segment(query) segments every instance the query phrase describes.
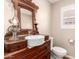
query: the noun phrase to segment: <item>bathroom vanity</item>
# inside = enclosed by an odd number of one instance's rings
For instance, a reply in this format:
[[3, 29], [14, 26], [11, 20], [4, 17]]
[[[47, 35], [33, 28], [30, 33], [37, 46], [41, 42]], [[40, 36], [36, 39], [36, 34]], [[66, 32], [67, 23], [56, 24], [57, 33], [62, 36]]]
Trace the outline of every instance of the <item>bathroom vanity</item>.
[[[18, 40], [13, 42], [12, 40], [12, 42], [7, 40], [5, 43], [6, 43], [7, 47], [6, 47], [5, 48], [5, 54], [4, 52], [5, 56], [4, 54], [4, 59], [50, 59], [50, 40], [47, 38], [45, 38], [45, 41], [42, 45], [36, 46], [32, 48], [28, 48], [27, 45], [27, 40], [23, 39], [24, 40]], [[6, 50], [6, 48], [7, 48], [9, 49]]]
[[[44, 36], [44, 43], [40, 45], [32, 47], [33, 48], [28, 48], [28, 42], [25, 38], [25, 36], [30, 35], [40, 35], [39, 31], [38, 30], [36, 21], [35, 14], [37, 11], [38, 8], [40, 8], [31, 1], [33, 0], [12, 0], [13, 5], [16, 10], [17, 14], [17, 16], [19, 23], [18, 27], [21, 29], [17, 32], [18, 39], [11, 39], [12, 35], [12, 33], [10, 32], [6, 33], [4, 37], [5, 37], [4, 44], [4, 59], [50, 59], [50, 43], [49, 36], [42, 35]], [[29, 23], [32, 25], [27, 24]], [[26, 21], [27, 20], [29, 21]]]

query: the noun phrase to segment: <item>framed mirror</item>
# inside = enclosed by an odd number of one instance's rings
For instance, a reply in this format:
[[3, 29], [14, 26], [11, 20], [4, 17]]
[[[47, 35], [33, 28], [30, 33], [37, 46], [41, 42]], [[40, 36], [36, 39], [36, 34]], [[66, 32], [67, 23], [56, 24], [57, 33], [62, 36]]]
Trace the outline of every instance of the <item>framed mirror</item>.
[[32, 24], [32, 12], [28, 10], [21, 8], [20, 7], [21, 19], [21, 29], [33, 29]]
[[[17, 34], [19, 35], [20, 33], [21, 35], [28, 34], [29, 29], [31, 29], [32, 33], [32, 34], [36, 35], [34, 34], [39, 34], [39, 32], [37, 26], [38, 24], [36, 22], [36, 13], [39, 8], [37, 5], [32, 2], [32, 0], [11, 0], [13, 4], [14, 9], [18, 11], [16, 12], [17, 14], [17, 18], [19, 22], [18, 27], [20, 28], [20, 32], [19, 30]], [[13, 33], [9, 32], [5, 34], [5, 37], [13, 35], [11, 34]]]
[[36, 20], [36, 16], [35, 15], [37, 11], [38, 8], [40, 8], [31, 1], [33, 0], [12, 0], [14, 7], [17, 11], [17, 15], [19, 22], [19, 26], [21, 30], [21, 31], [25, 31], [24, 30], [28, 32], [29, 30], [27, 29], [31, 29], [32, 33], [32, 34], [36, 34], [39, 33], [38, 30]]

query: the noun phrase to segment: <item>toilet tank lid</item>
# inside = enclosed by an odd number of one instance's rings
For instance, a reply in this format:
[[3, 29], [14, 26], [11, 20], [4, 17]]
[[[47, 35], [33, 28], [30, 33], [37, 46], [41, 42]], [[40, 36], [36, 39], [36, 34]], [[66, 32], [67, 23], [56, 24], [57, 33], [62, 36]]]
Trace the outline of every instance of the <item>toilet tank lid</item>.
[[62, 52], [60, 53], [65, 52], [66, 54], [67, 50], [66, 49], [59, 47], [55, 46], [54, 48], [53, 46], [53, 50], [57, 51], [58, 52]]

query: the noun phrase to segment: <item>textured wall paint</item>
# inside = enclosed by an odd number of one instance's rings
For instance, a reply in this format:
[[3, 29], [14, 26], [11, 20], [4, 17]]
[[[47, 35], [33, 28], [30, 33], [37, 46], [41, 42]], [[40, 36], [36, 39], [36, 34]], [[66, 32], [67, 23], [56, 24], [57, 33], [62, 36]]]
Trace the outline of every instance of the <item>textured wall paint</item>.
[[61, 0], [47, 0], [51, 3], [55, 3], [56, 2]]
[[10, 25], [11, 24], [7, 21], [10, 19], [12, 19], [14, 13], [12, 5], [10, 0], [8, 1], [9, 0], [4, 0], [4, 18], [5, 16], [4, 21], [4, 33], [8, 32], [7, 31], [7, 29]]
[[36, 17], [38, 25], [39, 31], [39, 32], [43, 34], [47, 34], [50, 35], [51, 31], [50, 32], [50, 27], [51, 23], [50, 25], [51, 20], [50, 22], [51, 18], [51, 4], [47, 1], [49, 0], [33, 0], [34, 3], [39, 6], [39, 10], [37, 12]]
[[74, 0], [62, 0], [58, 2], [56, 2], [56, 3], [52, 5], [52, 35], [54, 38], [54, 46], [60, 46], [66, 49], [67, 49], [69, 55], [74, 56], [75, 56], [75, 49], [74, 45], [70, 45], [68, 41], [70, 39], [75, 40], [75, 30], [73, 29], [61, 29], [60, 22], [60, 14], [61, 16], [60, 11], [61, 7], [66, 6], [72, 4], [74, 4]]

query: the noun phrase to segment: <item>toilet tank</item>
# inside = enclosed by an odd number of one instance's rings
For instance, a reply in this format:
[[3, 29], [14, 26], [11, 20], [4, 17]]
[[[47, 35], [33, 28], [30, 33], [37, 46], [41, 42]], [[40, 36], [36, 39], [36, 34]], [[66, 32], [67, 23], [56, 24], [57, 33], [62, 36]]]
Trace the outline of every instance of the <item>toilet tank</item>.
[[53, 37], [49, 37], [49, 38], [51, 41], [51, 45], [50, 46], [52, 51], [53, 45]]

